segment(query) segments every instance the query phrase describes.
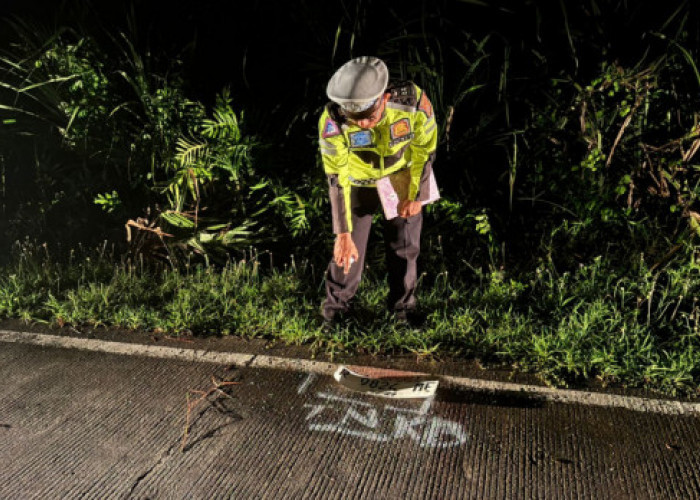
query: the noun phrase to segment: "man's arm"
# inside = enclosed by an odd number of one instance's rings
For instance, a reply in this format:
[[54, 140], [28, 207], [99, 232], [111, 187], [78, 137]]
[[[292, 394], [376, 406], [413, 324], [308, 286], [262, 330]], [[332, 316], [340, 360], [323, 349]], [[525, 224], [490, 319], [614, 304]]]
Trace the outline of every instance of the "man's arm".
[[350, 215], [350, 210], [348, 170], [348, 148], [341, 130], [341, 126], [331, 117], [326, 107], [319, 121], [319, 144], [323, 166], [328, 182], [334, 235], [352, 231], [352, 221]]
[[428, 181], [432, 168], [437, 142], [437, 125], [432, 105], [424, 91], [416, 86], [418, 101], [413, 122], [414, 138], [410, 144], [411, 152], [411, 180], [409, 186], [408, 199], [400, 202], [398, 208], [399, 215], [403, 217], [411, 217], [418, 214], [422, 210], [421, 194], [427, 196]]
[[419, 194], [424, 191], [423, 186], [427, 187], [427, 180], [431, 172], [438, 140], [438, 129], [433, 107], [425, 91], [417, 87], [417, 91], [419, 96], [414, 123], [414, 138], [410, 144], [411, 152], [411, 182], [409, 188], [409, 200], [420, 200]]
[[330, 203], [331, 207], [333, 231], [336, 236], [333, 255], [337, 265], [344, 268], [344, 273], [348, 274], [352, 263], [360, 258], [351, 236], [352, 224], [350, 209], [350, 190], [347, 165], [348, 149], [339, 124], [331, 118], [327, 109], [322, 114], [319, 124], [319, 143], [324, 170], [328, 179]]

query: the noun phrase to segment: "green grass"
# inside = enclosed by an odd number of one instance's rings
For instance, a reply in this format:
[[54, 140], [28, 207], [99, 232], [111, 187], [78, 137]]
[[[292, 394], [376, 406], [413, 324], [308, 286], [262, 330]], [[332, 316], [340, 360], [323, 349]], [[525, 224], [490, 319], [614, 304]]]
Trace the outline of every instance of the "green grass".
[[315, 352], [412, 353], [419, 357], [453, 357], [479, 360], [485, 365], [506, 365], [536, 374], [554, 386], [573, 386], [593, 380], [618, 386], [643, 387], [677, 396], [697, 395], [700, 378], [700, 270], [691, 249], [666, 270], [650, 272], [641, 261], [621, 274], [599, 258], [573, 272], [560, 274], [544, 266], [518, 277], [507, 277], [504, 272], [478, 273], [469, 284], [446, 273], [421, 277], [419, 300], [429, 317], [422, 329], [397, 326], [383, 309], [388, 286], [380, 275], [370, 273], [359, 288], [356, 317], [326, 332], [318, 316], [324, 289], [305, 264], [265, 270], [256, 256], [219, 267], [192, 266], [180, 271], [165, 268], [158, 271], [118, 261], [101, 251], [60, 265], [44, 253], [26, 248], [14, 263], [0, 269], [0, 317], [67, 325], [108, 326], [183, 334], [255, 337], [311, 347]]

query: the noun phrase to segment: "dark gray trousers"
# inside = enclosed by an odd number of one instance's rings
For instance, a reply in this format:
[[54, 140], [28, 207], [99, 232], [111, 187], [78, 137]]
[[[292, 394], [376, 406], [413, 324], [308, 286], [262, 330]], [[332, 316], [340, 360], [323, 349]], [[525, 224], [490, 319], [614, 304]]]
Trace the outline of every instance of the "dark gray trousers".
[[[352, 223], [352, 238], [358, 250], [359, 258], [357, 262], [353, 263], [348, 274], [331, 259], [326, 274], [326, 299], [323, 306], [323, 313], [326, 318], [330, 318], [337, 312], [345, 312], [350, 308], [350, 304], [359, 286], [364, 266], [367, 244], [374, 214], [382, 209], [376, 188], [352, 186], [350, 191]], [[422, 225], [422, 212], [408, 219], [400, 217], [390, 220], [383, 219], [384, 239], [388, 273], [389, 294], [387, 304], [390, 311], [415, 310], [416, 304], [415, 294], [417, 281], [417, 260], [420, 250], [420, 237]]]

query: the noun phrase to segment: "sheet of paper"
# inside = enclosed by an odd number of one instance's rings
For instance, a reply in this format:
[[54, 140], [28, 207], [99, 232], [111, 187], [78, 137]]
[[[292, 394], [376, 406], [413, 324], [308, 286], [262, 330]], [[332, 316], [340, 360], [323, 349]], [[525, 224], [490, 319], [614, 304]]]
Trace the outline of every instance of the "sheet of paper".
[[[391, 175], [386, 176], [376, 181], [376, 186], [386, 219], [390, 220], [398, 216], [398, 205], [400, 201], [408, 199], [408, 194], [410, 182], [410, 171], [406, 169]], [[440, 198], [438, 187], [432, 170], [428, 180], [428, 195], [426, 199], [421, 200], [423, 205], [432, 203]]]

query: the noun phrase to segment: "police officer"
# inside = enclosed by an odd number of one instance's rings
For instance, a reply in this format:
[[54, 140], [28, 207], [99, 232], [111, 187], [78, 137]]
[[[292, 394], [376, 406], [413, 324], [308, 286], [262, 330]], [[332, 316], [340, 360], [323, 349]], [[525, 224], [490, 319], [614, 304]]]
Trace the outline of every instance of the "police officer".
[[437, 142], [437, 125], [432, 105], [424, 91], [412, 82], [389, 83], [388, 66], [379, 58], [366, 56], [352, 59], [340, 67], [327, 83], [327, 95], [331, 101], [326, 106], [319, 120], [319, 141], [323, 166], [328, 179], [333, 228], [336, 236], [332, 258], [326, 274], [326, 298], [322, 307], [324, 322], [329, 325], [349, 309], [360, 282], [373, 215], [382, 208], [375, 183], [384, 177], [396, 174], [405, 175], [408, 180], [408, 193], [398, 203], [398, 217], [383, 221], [389, 286], [388, 307], [400, 322], [414, 323], [417, 318], [416, 309], [417, 258], [419, 254], [423, 201], [429, 197], [429, 185]]

